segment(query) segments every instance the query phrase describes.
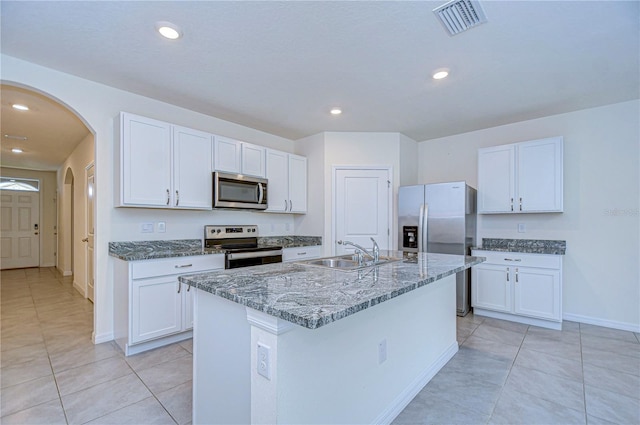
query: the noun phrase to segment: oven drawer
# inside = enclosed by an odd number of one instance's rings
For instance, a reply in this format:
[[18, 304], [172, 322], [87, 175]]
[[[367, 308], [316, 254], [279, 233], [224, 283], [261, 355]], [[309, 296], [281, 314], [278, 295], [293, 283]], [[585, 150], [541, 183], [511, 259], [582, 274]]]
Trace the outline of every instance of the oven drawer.
[[224, 254], [214, 254], [210, 255], [204, 255], [148, 260], [132, 262], [131, 267], [132, 279], [139, 279], [160, 276], [193, 273], [208, 270], [224, 268]]

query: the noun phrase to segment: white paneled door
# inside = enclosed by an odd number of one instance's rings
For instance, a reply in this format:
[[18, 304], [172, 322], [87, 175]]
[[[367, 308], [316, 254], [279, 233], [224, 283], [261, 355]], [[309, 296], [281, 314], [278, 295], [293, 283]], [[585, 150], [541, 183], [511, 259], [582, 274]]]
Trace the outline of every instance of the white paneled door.
[[0, 192], [1, 206], [1, 219], [0, 223], [1, 235], [0, 267], [4, 269], [34, 267], [39, 267], [39, 192], [31, 192], [4, 190]]
[[[335, 236], [335, 242], [342, 240], [353, 242], [371, 250], [373, 244], [370, 238], [374, 238], [381, 249], [391, 249], [390, 240], [391, 219], [390, 215], [391, 207], [391, 170], [384, 168], [367, 169], [363, 168], [336, 168], [335, 173], [334, 210]], [[353, 252], [353, 247], [335, 244], [335, 251], [337, 255]]]

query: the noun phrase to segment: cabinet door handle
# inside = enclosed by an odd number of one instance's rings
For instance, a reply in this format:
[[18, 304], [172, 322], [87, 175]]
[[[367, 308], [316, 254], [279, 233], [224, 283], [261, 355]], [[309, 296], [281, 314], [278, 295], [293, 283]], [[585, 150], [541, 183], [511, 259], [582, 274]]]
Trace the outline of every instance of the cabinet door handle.
[[305, 255], [308, 253], [306, 252], [301, 252], [297, 253], [297, 255]]
[[507, 274], [506, 278], [507, 284], [510, 280], [509, 278], [510, 270], [507, 266]]
[[182, 282], [178, 281], [178, 289], [177, 293], [179, 294], [181, 291], [181, 283]]
[[187, 291], [188, 293], [190, 291], [191, 285], [188, 285], [187, 288], [188, 288]]
[[176, 206], [180, 205], [179, 204], [179, 192], [180, 191], [176, 190]]
[[285, 210], [283, 211], [287, 211], [287, 201], [285, 198], [284, 202], [285, 206]]
[[514, 201], [512, 197], [511, 200], [511, 210], [513, 213], [514, 209], [513, 202]]
[[167, 196], [166, 205], [169, 205], [170, 201], [170, 193], [169, 189], [166, 190]]
[[194, 265], [192, 264], [185, 264], [183, 265], [175, 265], [174, 268], [186, 268], [191, 267]]
[[514, 259], [508, 258], [504, 258], [504, 261], [508, 261], [519, 262], [522, 260], [520, 259]]
[[289, 200], [289, 210], [291, 213], [292, 209], [292, 202], [293, 201]]
[[516, 268], [515, 271], [515, 283], [518, 283], [518, 268]]
[[522, 197], [520, 197], [519, 200], [519, 210], [522, 211]]

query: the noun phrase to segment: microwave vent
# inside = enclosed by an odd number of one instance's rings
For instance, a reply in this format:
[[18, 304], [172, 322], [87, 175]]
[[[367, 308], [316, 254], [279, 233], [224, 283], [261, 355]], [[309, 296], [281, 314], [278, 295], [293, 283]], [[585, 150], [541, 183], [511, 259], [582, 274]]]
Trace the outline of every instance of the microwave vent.
[[451, 36], [455, 35], [481, 24], [487, 22], [487, 17], [480, 3], [474, 0], [452, 0], [440, 6], [433, 10], [434, 14], [438, 17], [443, 26]]

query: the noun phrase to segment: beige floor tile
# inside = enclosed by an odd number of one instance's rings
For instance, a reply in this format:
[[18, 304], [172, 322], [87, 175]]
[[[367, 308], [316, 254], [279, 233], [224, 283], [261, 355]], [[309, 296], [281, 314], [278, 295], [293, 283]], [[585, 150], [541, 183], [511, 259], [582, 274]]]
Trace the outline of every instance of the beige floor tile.
[[578, 381], [582, 381], [583, 371], [581, 358], [569, 359], [540, 352], [532, 351], [524, 348], [519, 351], [514, 364], [519, 366], [544, 372], [548, 374], [560, 376], [572, 379]]
[[143, 400], [91, 421], [86, 424], [95, 425], [115, 425], [113, 424], [123, 425], [128, 424], [135, 425], [146, 424], [144, 425], [161, 424], [174, 424], [176, 423], [158, 401], [154, 397], [150, 397]]
[[184, 383], [192, 379], [193, 362], [191, 353], [185, 356], [138, 371], [137, 374], [147, 387], [156, 395], [159, 393]]
[[54, 380], [53, 375], [51, 375], [8, 387], [2, 389], [1, 406], [0, 410], [3, 416], [9, 415], [59, 398], [58, 392]]
[[640, 424], [640, 399], [629, 397], [615, 392], [599, 389], [587, 385], [585, 386], [586, 408], [587, 414], [594, 417], [620, 424]]
[[582, 335], [588, 335], [605, 338], [612, 339], [616, 339], [633, 343], [637, 344], [638, 341], [633, 332], [615, 329], [592, 325], [586, 324], [580, 324], [580, 331]]
[[5, 425], [23, 425], [27, 424], [32, 425], [51, 425], [66, 424], [66, 418], [59, 398], [39, 405], [15, 413], [10, 415], [4, 416], [0, 419], [0, 424]]
[[69, 424], [81, 424], [101, 417], [105, 415], [133, 404], [151, 396], [149, 391], [136, 375], [132, 373], [126, 376], [94, 386], [78, 392], [62, 396], [62, 401]]
[[633, 357], [640, 362], [640, 344], [633, 342], [629, 342], [625, 340], [608, 338], [583, 334], [581, 336], [582, 347], [586, 347], [593, 348], [605, 351], [610, 351], [619, 355], [623, 355]]
[[466, 339], [463, 346], [484, 353], [489, 356], [501, 359], [513, 361], [518, 353], [518, 346], [504, 344], [493, 340], [479, 337], [474, 333]]
[[3, 351], [11, 350], [19, 348], [44, 342], [44, 338], [41, 331], [37, 332], [27, 333], [22, 335], [18, 335], [7, 337], [3, 334], [0, 340], [0, 349]]
[[503, 391], [510, 392], [523, 393], [549, 401], [571, 409], [584, 411], [584, 390], [582, 382], [549, 374], [539, 371], [518, 366], [514, 366], [511, 370]]
[[640, 400], [640, 376], [616, 371], [609, 369], [598, 367], [588, 363], [583, 366], [584, 374], [584, 383], [591, 387], [618, 393], [624, 395]]
[[178, 386], [157, 394], [157, 397], [160, 402], [178, 424], [183, 425], [191, 421], [192, 419], [192, 381], [190, 380]]
[[541, 335], [537, 333], [527, 333], [522, 344], [522, 348], [551, 355], [567, 358], [571, 360], [575, 360], [580, 358], [580, 354], [581, 348], [579, 340], [575, 341], [563, 339], [550, 338], [546, 335]]
[[582, 356], [584, 364], [589, 364], [621, 372], [640, 376], [640, 360], [630, 356], [623, 355], [607, 350], [598, 349], [603, 347], [595, 348], [586, 346], [582, 348]]
[[48, 376], [53, 374], [48, 357], [43, 357], [26, 362], [4, 367], [0, 369], [0, 375], [1, 387], [3, 388], [33, 380], [34, 379]]
[[159, 364], [183, 357], [189, 353], [178, 342], [167, 346], [148, 351], [138, 354], [126, 357], [126, 360], [133, 369], [137, 372]]
[[65, 395], [80, 391], [87, 388], [133, 373], [132, 370], [122, 357], [113, 357], [63, 371], [55, 374], [55, 376], [60, 394]]
[[179, 345], [190, 353], [193, 353], [193, 338], [186, 340], [179, 343]]
[[42, 342], [36, 344], [25, 346], [11, 350], [3, 351], [0, 357], [0, 366], [2, 368], [41, 359], [49, 359], [45, 344]]
[[489, 424], [498, 424], [513, 425], [517, 424], [528, 425], [571, 424], [586, 424], [585, 414], [583, 410], [572, 409], [528, 394], [511, 391], [507, 392], [505, 391], [501, 396], [490, 419]]
[[56, 374], [69, 369], [85, 365], [99, 361], [116, 357], [123, 358], [122, 354], [112, 341], [96, 345], [89, 340], [85, 340], [81, 346], [76, 345], [72, 349], [59, 351], [55, 353], [50, 353], [50, 357], [53, 370]]

